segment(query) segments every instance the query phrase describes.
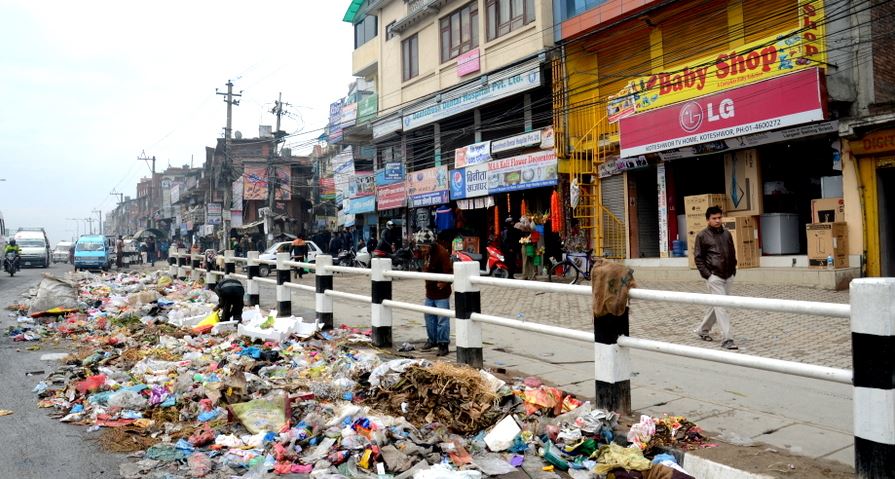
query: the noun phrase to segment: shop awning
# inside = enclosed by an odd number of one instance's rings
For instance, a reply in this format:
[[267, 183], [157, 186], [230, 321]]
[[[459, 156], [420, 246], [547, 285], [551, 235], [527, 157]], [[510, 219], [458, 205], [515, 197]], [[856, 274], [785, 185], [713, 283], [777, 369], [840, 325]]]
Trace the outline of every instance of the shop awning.
[[244, 231], [258, 226], [263, 224], [265, 220], [261, 219], [247, 224], [244, 224], [236, 229]]
[[165, 233], [157, 229], [153, 228], [146, 228], [138, 231], [133, 235], [133, 238], [139, 238], [147, 234], [157, 238], [162, 238], [167, 237]]
[[354, 23], [355, 17], [360, 8], [363, 3], [363, 0], [351, 0], [351, 1], [345, 14], [343, 17], [344, 22]]

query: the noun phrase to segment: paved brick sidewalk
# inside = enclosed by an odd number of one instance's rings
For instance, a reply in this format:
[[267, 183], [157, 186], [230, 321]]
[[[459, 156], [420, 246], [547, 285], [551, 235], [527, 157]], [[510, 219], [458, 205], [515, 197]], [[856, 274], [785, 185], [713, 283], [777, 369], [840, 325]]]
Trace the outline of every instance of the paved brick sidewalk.
[[[731, 310], [734, 334], [741, 352], [767, 357], [841, 368], [851, 368], [851, 343], [848, 319], [743, 310]], [[485, 313], [590, 331], [592, 321], [590, 297], [505, 289], [488, 286], [482, 286], [482, 308]], [[709, 343], [699, 340], [692, 332], [704, 313], [704, 307], [670, 303], [633, 301], [631, 307], [631, 336], [703, 347], [720, 345], [720, 334], [716, 328], [713, 333], [717, 341]], [[843, 303], [848, 303], [848, 291], [837, 292], [804, 287], [733, 283], [733, 295]], [[408, 302], [421, 302], [423, 295], [422, 280], [394, 280], [393, 299]], [[334, 285], [337, 290], [370, 295], [370, 278], [337, 274], [334, 279]], [[641, 288], [694, 292], [706, 292], [702, 281], [678, 282], [640, 282]], [[313, 275], [306, 275], [299, 283], [313, 285]]]

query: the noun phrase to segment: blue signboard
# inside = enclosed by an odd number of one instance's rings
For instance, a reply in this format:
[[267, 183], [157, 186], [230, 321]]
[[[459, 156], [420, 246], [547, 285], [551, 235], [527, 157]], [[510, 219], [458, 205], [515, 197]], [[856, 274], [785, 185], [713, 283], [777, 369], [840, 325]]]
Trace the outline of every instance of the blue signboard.
[[450, 196], [451, 199], [462, 199], [466, 198], [465, 168], [451, 170], [449, 174]]
[[353, 214], [361, 214], [375, 211], [375, 196], [370, 196], [360, 197], [351, 199], [350, 208], [350, 212]]

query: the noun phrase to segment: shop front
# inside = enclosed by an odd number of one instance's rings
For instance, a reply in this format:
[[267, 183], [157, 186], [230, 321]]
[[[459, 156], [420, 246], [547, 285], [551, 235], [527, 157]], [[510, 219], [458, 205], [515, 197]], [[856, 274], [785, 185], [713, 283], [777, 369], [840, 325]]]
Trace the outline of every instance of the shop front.
[[[729, 225], [754, 225], [753, 242], [746, 241], [737, 253], [743, 268], [758, 267], [763, 264], [785, 266], [826, 266], [828, 257], [836, 256], [834, 268], [848, 268], [848, 252], [840, 248], [834, 253], [809, 241], [811, 224], [844, 222], [842, 167], [837, 121], [827, 121], [825, 89], [823, 71], [812, 68], [633, 115], [619, 120], [621, 163], [605, 176], [624, 175], [630, 258], [689, 256], [692, 269], [692, 244], [697, 232], [705, 227], [704, 208], [717, 203], [728, 217], [750, 218]], [[761, 256], [780, 258], [763, 260]]]

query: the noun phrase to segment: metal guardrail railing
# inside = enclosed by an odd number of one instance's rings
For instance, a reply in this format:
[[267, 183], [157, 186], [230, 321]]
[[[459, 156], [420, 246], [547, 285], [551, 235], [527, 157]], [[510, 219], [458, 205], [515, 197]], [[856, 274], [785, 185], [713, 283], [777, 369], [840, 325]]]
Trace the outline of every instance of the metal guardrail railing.
[[[822, 316], [850, 319], [855, 371], [630, 337], [628, 333], [628, 315], [594, 317], [594, 332], [587, 332], [482, 313], [479, 285], [585, 296], [594, 294], [588, 286], [513, 280], [480, 276], [478, 262], [454, 263], [454, 275], [391, 270], [391, 259], [373, 258], [370, 269], [332, 265], [332, 257], [320, 254], [313, 263], [291, 261], [282, 252], [275, 261], [258, 261], [256, 252], [250, 252], [246, 261], [249, 275], [235, 274], [232, 266], [241, 258], [225, 255], [226, 272], [208, 271], [199, 266], [200, 257], [172, 253], [172, 273], [180, 275], [205, 273], [207, 279], [222, 276], [247, 280], [250, 303], [259, 301], [258, 283], [277, 284], [278, 312], [288, 314], [291, 307], [286, 289], [314, 292], [317, 319], [328, 327], [334, 326], [332, 300], [339, 299], [370, 304], [373, 344], [384, 348], [392, 345], [393, 310], [403, 310], [456, 319], [457, 360], [478, 367], [483, 366], [481, 325], [488, 324], [594, 344], [597, 407], [626, 412], [630, 411], [631, 350], [648, 351], [854, 386], [857, 477], [892, 477], [874, 473], [879, 468], [887, 474], [895, 469], [895, 419], [890, 409], [895, 399], [895, 362], [880, 359], [881, 344], [895, 346], [895, 278], [869, 278], [854, 280], [851, 285], [851, 304], [844, 304], [641, 289], [630, 289], [629, 296], [631, 300], [665, 302]], [[455, 310], [392, 300], [392, 279], [415, 279], [453, 283]], [[315, 287], [286, 281], [288, 275], [278, 274], [276, 280], [256, 277], [258, 264], [275, 265], [279, 274], [297, 266], [315, 271]], [[369, 296], [335, 290], [333, 272], [371, 277], [373, 295]], [[881, 466], [875, 458], [881, 447], [894, 453]], [[194, 264], [185, 264], [188, 257]]]

